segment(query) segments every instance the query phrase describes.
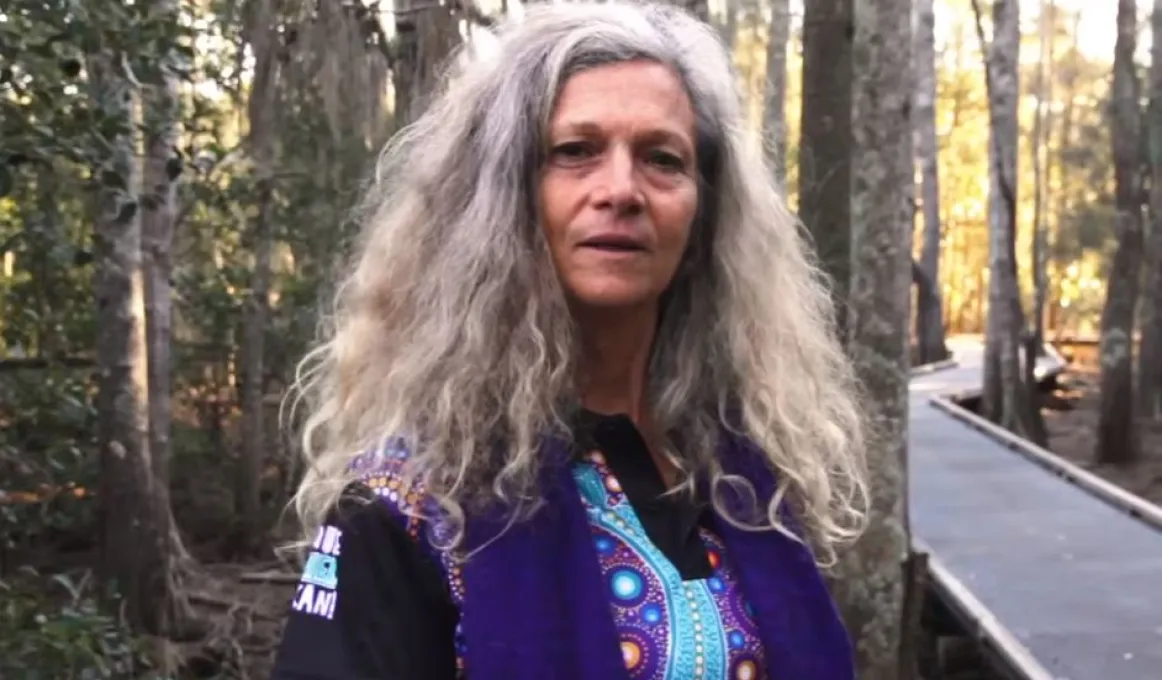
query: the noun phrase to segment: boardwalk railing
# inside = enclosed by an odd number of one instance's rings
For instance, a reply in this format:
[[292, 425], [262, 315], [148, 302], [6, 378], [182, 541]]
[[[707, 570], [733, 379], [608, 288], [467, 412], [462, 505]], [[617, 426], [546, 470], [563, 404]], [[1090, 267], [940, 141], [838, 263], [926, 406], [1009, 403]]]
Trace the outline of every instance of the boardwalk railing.
[[[963, 629], [983, 651], [990, 652], [1010, 673], [1026, 680], [1057, 680], [1033, 655], [972, 592], [965, 584], [948, 570], [934, 551], [919, 538], [913, 537], [913, 550], [927, 555], [927, 580], [932, 595], [945, 605]], [[912, 378], [955, 368], [959, 365], [955, 357], [940, 361], [913, 367], [911, 371]], [[991, 425], [942, 395], [932, 395], [927, 397], [932, 405], [960, 412]], [[975, 395], [970, 391], [956, 396], [970, 398]], [[1062, 360], [1057, 353], [1054, 359]], [[1045, 379], [1039, 374], [1037, 379]]]
[[1011, 450], [1027, 458], [1041, 467], [1135, 518], [1162, 530], [1162, 508], [1131, 493], [1033, 443], [1019, 437], [942, 396], [931, 396], [929, 404], [945, 413], [996, 440]]
[[914, 550], [928, 554], [928, 581], [935, 597], [946, 605], [970, 637], [979, 645], [996, 656], [1002, 665], [1012, 673], [1026, 680], [1056, 680], [1055, 676], [1044, 667], [1032, 654], [972, 592], [965, 584], [948, 570], [930, 548], [918, 539], [913, 539]]
[[[929, 371], [913, 373], [909, 439], [910, 490], [915, 548], [928, 554], [930, 594], [937, 605], [936, 634], [968, 635], [999, 672], [1028, 680], [1162, 680], [1162, 588], [1157, 586], [1162, 567], [1162, 509], [996, 426], [956, 402], [980, 397], [982, 352], [978, 339], [960, 338], [950, 343], [960, 364], [941, 372]], [[1067, 361], [1050, 345], [1037, 363], [1037, 380], [1050, 380], [1063, 371]], [[951, 619], [951, 629], [938, 624]]]

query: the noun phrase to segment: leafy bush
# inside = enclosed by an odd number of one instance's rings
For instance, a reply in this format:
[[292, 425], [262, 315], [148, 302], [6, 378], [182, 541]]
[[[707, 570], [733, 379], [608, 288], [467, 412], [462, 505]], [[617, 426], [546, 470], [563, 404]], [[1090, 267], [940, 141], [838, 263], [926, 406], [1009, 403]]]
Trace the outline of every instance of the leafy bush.
[[75, 581], [62, 573], [45, 578], [30, 569], [23, 569], [16, 579], [10, 582], [0, 581], [0, 674], [6, 680], [93, 680], [143, 677], [141, 671], [148, 667], [144, 649], [117, 620], [100, 611], [88, 585], [88, 575]]
[[0, 382], [0, 470], [0, 495], [0, 555], [6, 550], [20, 552], [26, 542], [68, 535], [91, 538], [95, 509], [91, 492], [97, 484], [97, 463], [92, 438], [95, 427], [95, 413], [92, 402], [92, 391], [85, 376], [66, 369], [22, 371], [6, 375]]

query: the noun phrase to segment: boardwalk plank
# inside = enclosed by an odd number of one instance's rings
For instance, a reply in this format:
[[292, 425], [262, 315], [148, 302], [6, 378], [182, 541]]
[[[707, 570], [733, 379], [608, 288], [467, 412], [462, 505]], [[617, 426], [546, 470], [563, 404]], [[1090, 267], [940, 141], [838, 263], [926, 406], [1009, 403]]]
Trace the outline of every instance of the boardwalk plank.
[[1073, 680], [1162, 680], [1162, 531], [1124, 513], [928, 404], [927, 395], [971, 390], [980, 381], [980, 348], [977, 340], [959, 340], [953, 348], [959, 362], [957, 368], [913, 378], [909, 454], [913, 531], [1003, 624], [1055, 677]]

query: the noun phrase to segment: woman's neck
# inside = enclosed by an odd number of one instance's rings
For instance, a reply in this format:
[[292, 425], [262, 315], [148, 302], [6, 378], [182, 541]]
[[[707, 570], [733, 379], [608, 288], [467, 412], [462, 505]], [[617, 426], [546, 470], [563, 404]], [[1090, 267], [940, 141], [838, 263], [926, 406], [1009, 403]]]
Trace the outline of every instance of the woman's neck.
[[585, 310], [578, 313], [582, 344], [580, 384], [582, 406], [589, 410], [606, 414], [624, 413], [629, 415], [638, 426], [642, 427], [648, 411], [646, 389], [648, 364], [656, 327], [657, 311], [656, 304], [643, 309], [623, 310]]
[[679, 469], [660, 451], [656, 430], [648, 407], [647, 370], [657, 323], [657, 306], [652, 304], [647, 310], [621, 311], [600, 310], [583, 313], [577, 317], [581, 326], [582, 348], [580, 382], [582, 407], [603, 414], [628, 414], [646, 441], [650, 455], [667, 489], [677, 483]]

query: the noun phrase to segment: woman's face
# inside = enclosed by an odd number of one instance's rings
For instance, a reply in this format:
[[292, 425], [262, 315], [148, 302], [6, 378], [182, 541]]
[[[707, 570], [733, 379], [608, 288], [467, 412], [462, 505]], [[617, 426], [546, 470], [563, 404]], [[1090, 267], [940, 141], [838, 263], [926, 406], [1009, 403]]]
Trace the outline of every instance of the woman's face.
[[695, 115], [680, 79], [669, 67], [644, 60], [595, 67], [578, 73], [567, 80], [558, 97], [548, 133], [548, 157], [540, 176], [539, 196], [541, 220], [554, 265], [572, 303], [595, 308], [627, 308], [655, 303], [671, 282], [685, 250], [698, 203], [697, 162], [695, 155]]

